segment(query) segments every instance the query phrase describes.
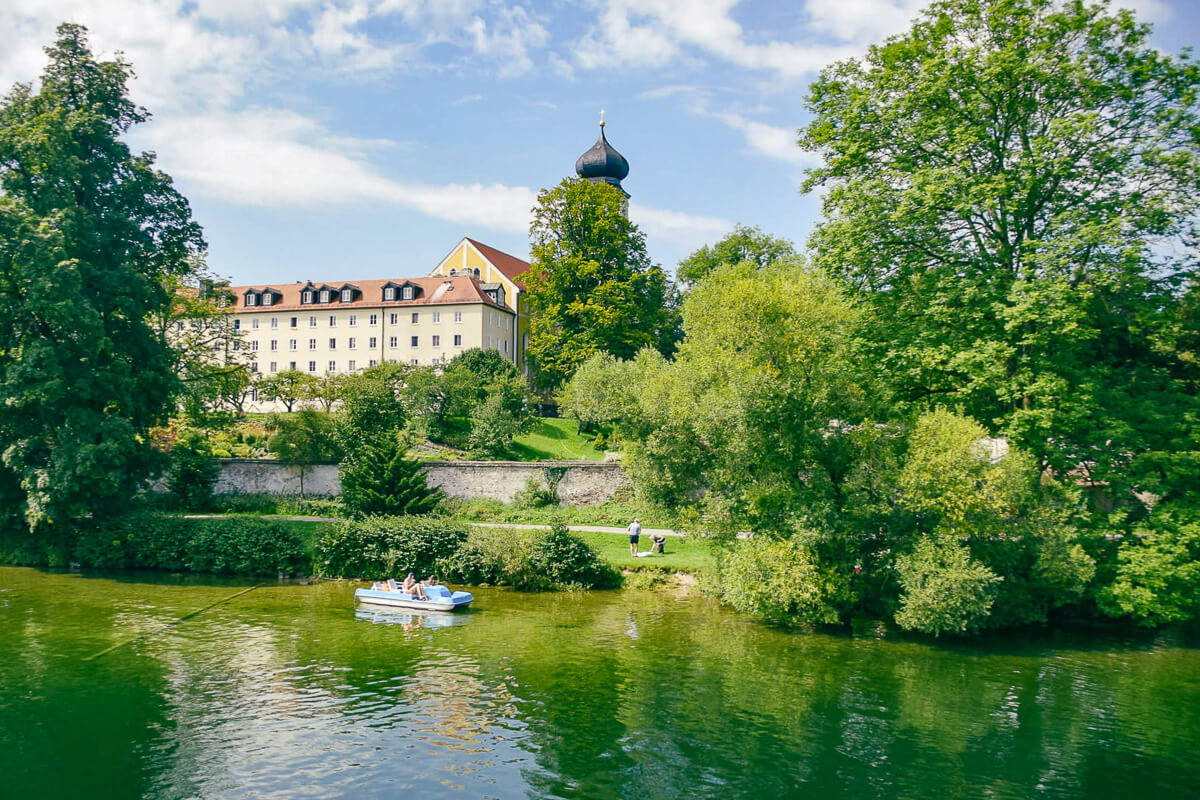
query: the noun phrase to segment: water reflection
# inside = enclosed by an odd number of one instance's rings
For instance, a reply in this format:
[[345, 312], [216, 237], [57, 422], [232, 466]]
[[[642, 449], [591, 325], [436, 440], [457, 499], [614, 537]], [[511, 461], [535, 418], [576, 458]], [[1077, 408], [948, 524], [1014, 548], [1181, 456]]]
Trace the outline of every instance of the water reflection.
[[434, 630], [467, 624], [471, 619], [471, 612], [441, 612], [359, 607], [354, 614], [358, 620], [375, 623], [402, 626], [407, 632], [420, 628]]
[[[431, 797], [873, 797], [954, 796], [1095, 798], [1188, 796], [1200, 780], [1194, 737], [1200, 726], [1200, 650], [1178, 633], [1136, 638], [1064, 633], [963, 644], [929, 643], [862, 628], [862, 636], [791, 635], [747, 622], [709, 602], [630, 592], [536, 596], [479, 589], [476, 613], [456, 614], [353, 608], [352, 585], [265, 586], [167, 630], [161, 624], [230, 594], [230, 587], [68, 578], [0, 569], [5, 602], [0, 604], [0, 767], [14, 796], [63, 796], [90, 784], [89, 797], [392, 797], [412, 790]], [[146, 630], [146, 636], [91, 663], [81, 658]], [[61, 600], [66, 580], [74, 581], [69, 604]]]

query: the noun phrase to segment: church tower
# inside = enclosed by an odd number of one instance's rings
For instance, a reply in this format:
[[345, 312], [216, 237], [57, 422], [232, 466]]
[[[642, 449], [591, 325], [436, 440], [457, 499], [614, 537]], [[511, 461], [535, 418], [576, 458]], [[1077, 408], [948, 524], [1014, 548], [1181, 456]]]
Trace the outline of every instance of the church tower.
[[592, 182], [604, 182], [616, 188], [623, 195], [622, 211], [627, 217], [629, 196], [620, 183], [629, 173], [629, 162], [610, 145], [605, 136], [605, 122], [601, 111], [600, 134], [595, 144], [578, 158], [575, 167], [577, 175]]

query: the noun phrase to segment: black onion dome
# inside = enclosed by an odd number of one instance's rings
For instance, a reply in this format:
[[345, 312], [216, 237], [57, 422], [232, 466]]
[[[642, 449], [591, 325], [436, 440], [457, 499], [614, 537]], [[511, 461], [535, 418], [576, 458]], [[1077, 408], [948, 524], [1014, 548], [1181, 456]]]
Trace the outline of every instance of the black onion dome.
[[604, 133], [604, 124], [602, 121], [599, 138], [593, 146], [579, 157], [575, 166], [578, 176], [594, 181], [602, 181], [620, 188], [620, 181], [629, 175], [629, 162], [608, 143]]

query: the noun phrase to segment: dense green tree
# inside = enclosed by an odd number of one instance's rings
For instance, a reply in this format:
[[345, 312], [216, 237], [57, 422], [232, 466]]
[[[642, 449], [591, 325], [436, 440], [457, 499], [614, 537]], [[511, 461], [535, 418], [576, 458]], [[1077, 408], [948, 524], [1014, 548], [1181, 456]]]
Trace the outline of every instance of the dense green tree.
[[830, 438], [863, 414], [863, 400], [852, 346], [856, 312], [836, 282], [795, 259], [778, 261], [762, 269], [749, 262], [719, 267], [690, 293], [682, 305], [685, 336], [675, 361], [638, 390], [645, 431], [630, 447], [630, 471], [641, 493], [660, 503], [702, 503], [711, 524], [729, 534], [744, 528], [786, 536], [801, 516], [822, 515], [829, 505], [832, 474]]
[[273, 432], [268, 441], [267, 447], [281, 463], [300, 468], [300, 495], [304, 495], [304, 479], [308, 470], [313, 464], [338, 462], [343, 454], [335, 433], [335, 418], [328, 414], [309, 409], [303, 409], [285, 416], [276, 415], [271, 422]]
[[639, 399], [644, 385], [653, 380], [668, 365], [666, 359], [656, 350], [645, 348], [634, 359], [622, 360], [604, 352], [597, 352], [581, 363], [569, 381], [564, 384], [556, 396], [560, 412], [579, 421], [581, 430], [595, 430], [597, 426], [608, 425], [620, 426], [622, 434], [637, 436], [645, 425]]
[[317, 404], [327, 413], [331, 412], [334, 405], [342, 399], [347, 382], [351, 376], [341, 373], [326, 373], [319, 376], [314, 376], [312, 382], [303, 387], [304, 391], [304, 399]]
[[95, 61], [88, 47], [86, 29], [77, 25], [62, 24], [37, 90], [20, 83], [0, 103], [0, 373], [4, 402], [0, 406], [0, 489], [6, 512], [18, 511], [32, 527], [118, 511], [158, 462], [145, 434], [171, 411], [180, 386], [169, 342], [147, 322], [151, 315], [166, 313], [174, 301], [170, 282], [189, 273], [191, 255], [204, 248], [200, 230], [191, 218], [189, 206], [165, 174], [155, 169], [153, 154], [132, 154], [123, 137], [149, 114], [130, 100], [125, 87], [132, 71], [124, 60]]
[[760, 268], [782, 258], [792, 257], [796, 255], [795, 247], [791, 241], [765, 233], [758, 228], [737, 224], [733, 231], [711, 246], [706, 245], [696, 250], [679, 263], [676, 272], [677, 281], [690, 287], [697, 283], [719, 266], [726, 264], [737, 264], [748, 260]]
[[262, 376], [255, 382], [261, 399], [270, 402], [281, 402], [287, 412], [291, 413], [298, 402], [310, 397], [317, 380], [315, 376], [295, 369], [291, 369]]
[[872, 357], [900, 403], [950, 402], [1061, 473], [1082, 466], [1097, 480], [1120, 483], [1130, 453], [1195, 448], [1196, 389], [1187, 390], [1173, 321], [1180, 285], [1195, 269], [1193, 227], [1200, 196], [1200, 69], [1185, 58], [1175, 59], [1148, 45], [1148, 29], [1127, 12], [1110, 13], [1103, 5], [1047, 0], [938, 0], [922, 13], [910, 31], [824, 71], [807, 98], [814, 119], [801, 133], [800, 144], [824, 157], [804, 186], [824, 191], [824, 218], [810, 241], [817, 263], [850, 282], [870, 306]]
[[820, 564], [814, 553], [798, 538], [780, 540], [758, 537], [736, 542], [720, 565], [720, 590], [722, 599], [740, 611], [780, 624], [834, 624], [839, 622], [849, 582], [834, 575]]
[[393, 437], [405, 427], [408, 417], [404, 401], [404, 394], [409, 367], [386, 361], [378, 365], [348, 376], [341, 388], [341, 407], [337, 425], [337, 436], [344, 451], [351, 454], [362, 444], [378, 438]]
[[514, 437], [527, 429], [534, 419], [533, 407], [524, 378], [516, 374], [501, 375], [488, 383], [485, 399], [473, 409], [470, 416], [471, 428], [467, 444], [472, 449], [493, 457], [503, 457], [512, 446]]
[[352, 514], [364, 516], [378, 515], [394, 516], [428, 514], [436, 508], [441, 498], [441, 491], [429, 488], [420, 462], [406, 456], [407, 447], [401, 436], [385, 435], [363, 443], [344, 460], [341, 467], [342, 503]]
[[219, 474], [219, 464], [215, 461], [210, 440], [198, 430], [184, 430], [173, 445], [170, 455], [170, 464], [166, 477], [166, 484], [174, 507], [194, 512], [208, 510], [213, 498], [213, 486]]
[[531, 229], [532, 264], [526, 280], [531, 317], [529, 355], [536, 369], [538, 384], [552, 390], [571, 376], [578, 365], [595, 352], [606, 351], [619, 358], [632, 358], [642, 347], [652, 346], [667, 354], [673, 349], [676, 335], [674, 290], [666, 273], [647, 256], [644, 234], [623, 214], [623, 195], [607, 184], [572, 178], [539, 193]]

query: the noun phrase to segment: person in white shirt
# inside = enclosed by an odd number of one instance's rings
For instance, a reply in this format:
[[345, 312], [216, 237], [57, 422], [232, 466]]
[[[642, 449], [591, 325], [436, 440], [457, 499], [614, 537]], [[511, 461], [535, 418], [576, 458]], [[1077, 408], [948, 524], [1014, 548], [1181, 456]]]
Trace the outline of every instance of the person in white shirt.
[[629, 539], [631, 555], [637, 556], [638, 552], [638, 546], [641, 529], [640, 520], [636, 518], [628, 527]]

